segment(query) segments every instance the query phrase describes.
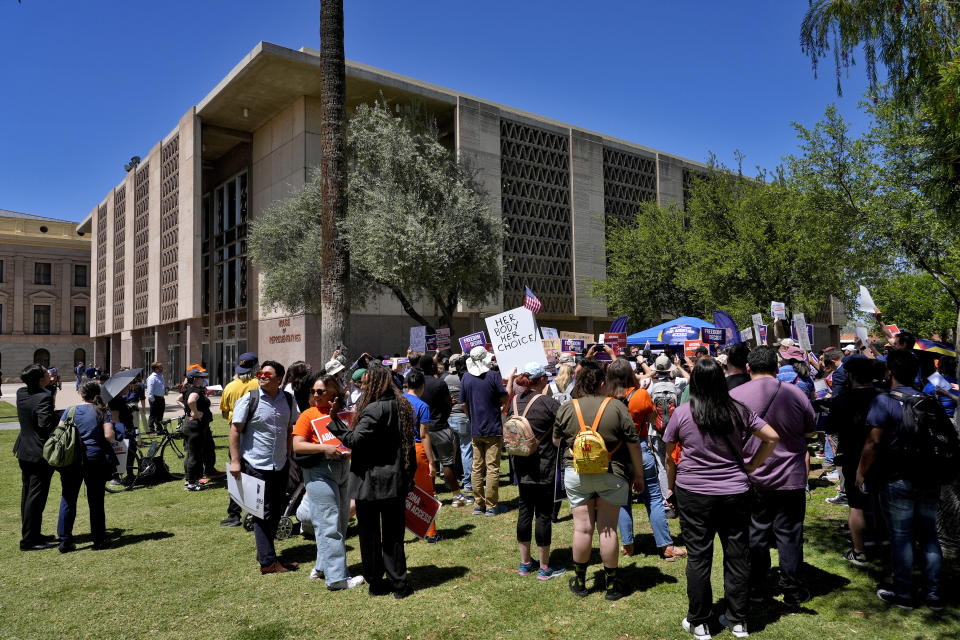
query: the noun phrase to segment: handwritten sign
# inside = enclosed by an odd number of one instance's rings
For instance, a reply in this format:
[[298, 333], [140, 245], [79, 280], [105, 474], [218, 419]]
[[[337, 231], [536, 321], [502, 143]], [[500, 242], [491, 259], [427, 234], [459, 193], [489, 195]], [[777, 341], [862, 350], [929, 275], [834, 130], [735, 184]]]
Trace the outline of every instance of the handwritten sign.
[[422, 352], [426, 351], [426, 326], [416, 326], [410, 328], [410, 342], [409, 347], [411, 351]]
[[536, 362], [546, 367], [547, 361], [542, 342], [538, 337], [533, 313], [525, 307], [519, 307], [485, 319], [494, 354], [502, 374], [506, 375], [515, 367], [519, 372], [527, 363]]
[[417, 486], [408, 494], [405, 501], [405, 521], [406, 529], [421, 539], [425, 538], [439, 511], [441, 503], [437, 498], [428, 494]]
[[796, 330], [799, 347], [805, 351], [813, 350], [808, 334], [806, 321], [803, 313], [795, 313], [793, 320]]
[[567, 331], [560, 331], [559, 336], [561, 340], [567, 339], [570, 340], [582, 340], [584, 344], [594, 342], [594, 335], [591, 333], [587, 333]]
[[559, 358], [561, 350], [561, 341], [558, 339], [543, 339], [542, 341], [548, 364], [551, 366], [555, 366]]
[[763, 319], [761, 314], [752, 314], [751, 319], [753, 327], [753, 336], [757, 342], [757, 345], [766, 344], [765, 333], [761, 336], [761, 331], [759, 327], [764, 324]]
[[478, 346], [485, 346], [487, 343], [487, 339], [485, 333], [481, 331], [459, 338], [459, 340], [463, 354], [469, 354], [470, 350]]

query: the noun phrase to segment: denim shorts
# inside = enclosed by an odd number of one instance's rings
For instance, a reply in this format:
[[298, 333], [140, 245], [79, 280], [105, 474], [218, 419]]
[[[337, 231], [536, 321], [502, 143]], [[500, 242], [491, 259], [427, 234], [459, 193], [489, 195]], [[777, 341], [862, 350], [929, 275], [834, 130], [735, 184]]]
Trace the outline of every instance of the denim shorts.
[[577, 474], [572, 467], [565, 467], [564, 472], [564, 485], [571, 508], [580, 505], [593, 498], [598, 497], [614, 505], [623, 506], [628, 505], [629, 491], [629, 482], [610, 473], [598, 474]]

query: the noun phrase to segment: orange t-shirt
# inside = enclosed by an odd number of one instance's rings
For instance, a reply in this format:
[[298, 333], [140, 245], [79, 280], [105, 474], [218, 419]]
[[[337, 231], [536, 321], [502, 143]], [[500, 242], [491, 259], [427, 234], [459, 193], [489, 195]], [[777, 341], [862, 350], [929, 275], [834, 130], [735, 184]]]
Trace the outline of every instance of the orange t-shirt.
[[323, 412], [315, 407], [310, 407], [301, 413], [292, 431], [293, 435], [298, 435], [304, 438], [307, 443], [318, 443], [319, 441], [311, 423], [315, 419], [329, 415], [329, 412]]
[[[651, 396], [646, 390], [639, 388], [633, 388], [626, 390], [626, 397], [630, 397], [628, 408], [636, 428], [638, 436], [642, 438], [646, 438], [648, 434], [648, 418], [654, 409]], [[629, 396], [633, 393], [632, 397]]]

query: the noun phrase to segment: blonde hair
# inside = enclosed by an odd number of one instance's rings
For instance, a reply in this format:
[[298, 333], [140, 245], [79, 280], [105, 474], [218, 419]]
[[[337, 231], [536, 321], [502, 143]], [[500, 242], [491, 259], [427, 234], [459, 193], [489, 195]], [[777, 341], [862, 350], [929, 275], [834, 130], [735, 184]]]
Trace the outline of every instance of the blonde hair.
[[558, 389], [561, 391], [565, 390], [573, 378], [575, 368], [574, 364], [567, 363], [559, 365], [557, 375], [555, 381]]

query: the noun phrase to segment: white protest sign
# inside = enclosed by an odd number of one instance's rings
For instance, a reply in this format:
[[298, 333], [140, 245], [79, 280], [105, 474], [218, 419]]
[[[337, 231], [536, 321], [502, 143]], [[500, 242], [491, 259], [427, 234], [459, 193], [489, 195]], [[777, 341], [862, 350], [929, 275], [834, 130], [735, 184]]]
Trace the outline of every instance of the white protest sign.
[[753, 337], [753, 328], [746, 328], [740, 330], [741, 339], [744, 341], [750, 341]]
[[858, 306], [859, 310], [867, 313], [874, 314], [879, 313], [879, 309], [877, 308], [871, 295], [864, 285], [860, 285], [858, 297]]
[[128, 454], [128, 442], [126, 439], [121, 441], [116, 441], [111, 444], [118, 461], [117, 472], [122, 476], [126, 474], [126, 466]]
[[411, 351], [424, 352], [426, 351], [426, 326], [416, 326], [410, 328], [410, 343], [409, 347]]
[[773, 301], [771, 303], [771, 314], [775, 319], [782, 320], [786, 320], [786, 308], [785, 303]]
[[753, 336], [757, 341], [758, 345], [766, 343], [760, 341], [763, 335], [760, 328], [764, 324], [763, 319], [761, 314], [757, 313], [752, 315], [751, 317], [753, 328]]
[[442, 350], [449, 349], [451, 345], [451, 332], [450, 328], [442, 328], [437, 330], [436, 339], [437, 344], [436, 346], [437, 350]]
[[855, 334], [861, 341], [865, 346], [868, 341], [868, 329], [864, 327], [855, 327]]
[[536, 362], [544, 366], [548, 364], [542, 341], [538, 338], [534, 315], [528, 308], [519, 307], [485, 319], [489, 338], [502, 375], [507, 377], [514, 367], [519, 371], [528, 363]]
[[794, 323], [796, 330], [798, 343], [801, 349], [805, 351], [811, 351], [812, 347], [809, 338], [806, 321], [803, 313], [794, 313]]
[[232, 473], [227, 473], [227, 487], [229, 495], [239, 504], [255, 517], [263, 519], [264, 515], [264, 504], [265, 482], [250, 475], [241, 473], [241, 480], [239, 484]]
[[557, 330], [553, 328], [544, 327], [540, 327], [541, 333], [543, 339], [559, 339], [559, 334]]

